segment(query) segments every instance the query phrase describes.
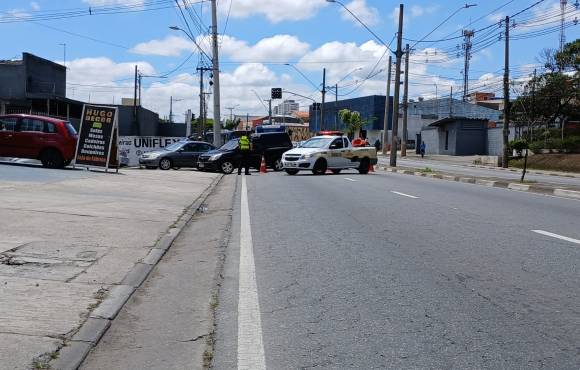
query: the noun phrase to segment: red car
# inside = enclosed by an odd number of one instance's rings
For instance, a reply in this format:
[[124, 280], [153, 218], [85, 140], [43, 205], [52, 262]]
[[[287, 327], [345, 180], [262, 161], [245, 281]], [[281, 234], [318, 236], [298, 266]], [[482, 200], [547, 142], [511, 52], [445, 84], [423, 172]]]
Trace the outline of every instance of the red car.
[[63, 120], [48, 117], [20, 114], [0, 115], [0, 157], [13, 157], [35, 159], [40, 160], [45, 167], [54, 168], [61, 168], [68, 165], [74, 159], [78, 135], [71, 123]]

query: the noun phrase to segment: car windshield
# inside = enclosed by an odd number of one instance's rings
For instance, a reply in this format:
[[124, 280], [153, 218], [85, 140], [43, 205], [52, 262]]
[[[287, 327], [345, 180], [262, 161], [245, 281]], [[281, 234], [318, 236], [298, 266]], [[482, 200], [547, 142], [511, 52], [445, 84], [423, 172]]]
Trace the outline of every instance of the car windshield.
[[330, 137], [320, 137], [318, 138], [313, 138], [303, 143], [300, 147], [303, 148], [320, 148], [324, 147], [328, 144], [334, 139]]
[[183, 142], [176, 142], [170, 145], [165, 147], [164, 149], [168, 151], [175, 151], [181, 148], [184, 144]]
[[220, 150], [227, 151], [236, 149], [238, 146], [238, 139], [232, 139], [219, 148]]

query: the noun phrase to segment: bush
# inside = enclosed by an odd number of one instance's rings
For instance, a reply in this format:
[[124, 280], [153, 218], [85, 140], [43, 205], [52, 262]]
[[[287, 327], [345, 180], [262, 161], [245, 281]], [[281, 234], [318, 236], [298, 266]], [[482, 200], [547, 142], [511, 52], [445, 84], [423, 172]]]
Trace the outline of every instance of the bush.
[[527, 141], [524, 139], [517, 139], [510, 142], [509, 145], [511, 149], [516, 151], [519, 157], [520, 156], [521, 158], [523, 150], [528, 149], [529, 146]]
[[539, 141], [536, 141], [529, 144], [529, 149], [535, 154], [539, 154], [540, 152], [544, 147], [544, 146], [543, 142]]
[[571, 136], [573, 137], [568, 137], [563, 140], [562, 143], [562, 148], [570, 152], [575, 153], [580, 153], [580, 136]]
[[547, 148], [552, 149], [561, 149], [563, 148], [562, 141], [561, 139], [549, 139], [547, 142]]

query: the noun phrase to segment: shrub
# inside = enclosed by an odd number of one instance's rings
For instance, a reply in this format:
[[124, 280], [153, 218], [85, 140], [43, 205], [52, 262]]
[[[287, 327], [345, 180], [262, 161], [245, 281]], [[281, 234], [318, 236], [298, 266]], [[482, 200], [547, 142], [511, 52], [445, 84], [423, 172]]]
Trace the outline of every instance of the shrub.
[[565, 138], [562, 142], [562, 148], [570, 152], [575, 153], [580, 153], [580, 136], [572, 136]]
[[516, 151], [519, 157], [520, 156], [521, 158], [523, 150], [528, 148], [529, 147], [528, 142], [524, 139], [518, 139], [511, 141], [509, 144], [510, 148]]
[[539, 141], [536, 141], [529, 144], [529, 149], [535, 154], [539, 154], [540, 152], [544, 147], [544, 146], [543, 142]]

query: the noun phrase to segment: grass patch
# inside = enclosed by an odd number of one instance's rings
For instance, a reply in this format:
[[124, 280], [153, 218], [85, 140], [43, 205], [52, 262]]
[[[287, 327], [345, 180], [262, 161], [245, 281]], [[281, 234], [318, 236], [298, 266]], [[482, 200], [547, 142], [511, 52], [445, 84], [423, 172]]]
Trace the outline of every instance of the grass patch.
[[[580, 154], [536, 154], [528, 157], [528, 169], [544, 170], [549, 171], [556, 171], [567, 172], [580, 173]], [[517, 168], [523, 168], [524, 159], [515, 159], [510, 161], [509, 166]]]
[[424, 169], [420, 169], [419, 172], [424, 173], [433, 173], [434, 171], [429, 167], [425, 167]]

